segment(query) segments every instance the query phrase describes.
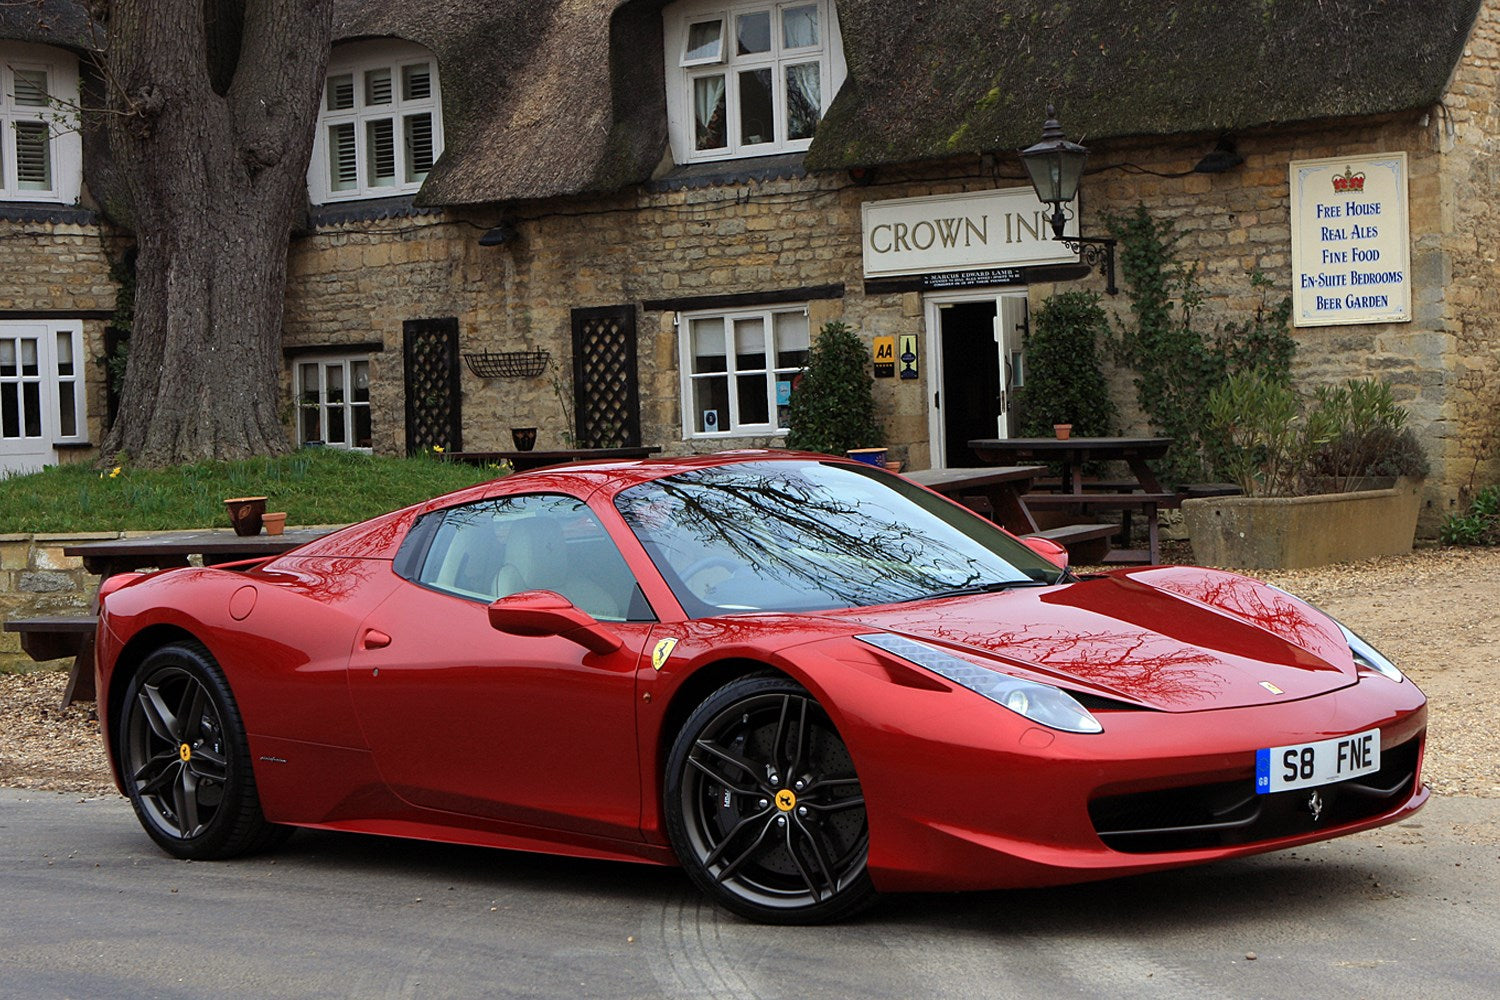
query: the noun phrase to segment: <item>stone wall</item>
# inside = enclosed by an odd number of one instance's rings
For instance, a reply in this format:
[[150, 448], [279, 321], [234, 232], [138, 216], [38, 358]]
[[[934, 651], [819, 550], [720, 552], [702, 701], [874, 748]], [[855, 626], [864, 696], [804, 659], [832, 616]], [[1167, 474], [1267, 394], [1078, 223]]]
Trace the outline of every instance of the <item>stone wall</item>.
[[[0, 621], [26, 617], [87, 614], [98, 588], [98, 578], [84, 570], [82, 558], [64, 555], [63, 548], [73, 543], [118, 538], [119, 532], [102, 533], [0, 534]], [[21, 651], [20, 638], [16, 633], [0, 632], [0, 670], [33, 667], [32, 661]]]

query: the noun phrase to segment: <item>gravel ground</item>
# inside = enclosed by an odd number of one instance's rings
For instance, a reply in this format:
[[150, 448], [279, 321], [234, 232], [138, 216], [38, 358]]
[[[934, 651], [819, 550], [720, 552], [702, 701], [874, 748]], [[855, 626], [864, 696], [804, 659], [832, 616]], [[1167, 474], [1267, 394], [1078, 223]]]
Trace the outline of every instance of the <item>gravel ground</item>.
[[[1500, 762], [1494, 733], [1500, 689], [1500, 549], [1426, 549], [1405, 557], [1265, 575], [1267, 579], [1333, 613], [1389, 656], [1420, 684], [1431, 703], [1425, 778], [1439, 794], [1500, 797]], [[93, 704], [57, 708], [67, 675], [55, 671], [0, 675], [0, 786], [64, 791], [89, 795], [114, 794], [100, 742]]]

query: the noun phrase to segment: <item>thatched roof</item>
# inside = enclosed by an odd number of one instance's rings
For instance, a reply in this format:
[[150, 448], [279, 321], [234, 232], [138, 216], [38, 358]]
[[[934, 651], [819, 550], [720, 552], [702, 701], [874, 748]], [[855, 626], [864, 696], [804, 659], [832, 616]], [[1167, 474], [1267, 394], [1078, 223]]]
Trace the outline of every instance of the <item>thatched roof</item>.
[[[1223, 131], [1330, 118], [1373, 115], [1423, 107], [1440, 99], [1467, 39], [1481, 0], [1198, 0], [1192, 3], [1128, 0], [836, 0], [850, 74], [806, 157], [816, 169], [917, 161], [965, 153], [1017, 149], [1037, 140], [1045, 104], [1055, 102], [1071, 138], [1080, 139]], [[659, 13], [665, 0], [448, 0], [417, 4], [406, 0], [338, 0], [337, 35], [394, 35], [420, 42], [436, 52], [444, 90], [446, 151], [419, 198], [427, 204], [454, 204], [525, 199], [625, 187], [649, 178], [667, 148]]]
[[92, 48], [91, 36], [86, 6], [81, 0], [0, 0], [0, 39], [49, 44], [75, 49]]

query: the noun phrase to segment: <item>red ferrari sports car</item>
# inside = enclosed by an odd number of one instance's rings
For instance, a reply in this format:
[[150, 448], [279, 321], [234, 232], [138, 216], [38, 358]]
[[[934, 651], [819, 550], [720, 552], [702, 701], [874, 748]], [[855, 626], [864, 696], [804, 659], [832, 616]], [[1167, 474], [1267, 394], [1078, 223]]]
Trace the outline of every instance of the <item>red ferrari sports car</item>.
[[678, 865], [719, 905], [752, 919], [785, 923], [836, 920], [866, 907], [878, 892], [1039, 886], [1116, 876], [1289, 847], [1397, 821], [1424, 805], [1425, 697], [1385, 657], [1316, 608], [1242, 575], [1188, 567], [1148, 567], [1077, 577], [1051, 542], [1022, 542], [952, 502], [883, 470], [822, 456], [747, 451], [692, 458], [560, 467], [510, 476], [344, 529], [256, 565], [115, 576], [104, 587], [96, 660], [105, 736], [116, 778], [150, 837], [179, 858], [223, 858], [270, 846], [298, 826]]

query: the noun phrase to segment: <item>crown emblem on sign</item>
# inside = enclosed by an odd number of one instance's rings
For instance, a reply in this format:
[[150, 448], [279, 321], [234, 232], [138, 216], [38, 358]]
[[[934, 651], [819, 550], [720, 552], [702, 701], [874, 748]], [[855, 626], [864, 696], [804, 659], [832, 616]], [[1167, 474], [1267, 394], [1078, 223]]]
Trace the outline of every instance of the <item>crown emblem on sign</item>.
[[1347, 165], [1343, 175], [1333, 175], [1332, 182], [1333, 189], [1336, 193], [1363, 192], [1365, 177], [1364, 172], [1354, 173]]

